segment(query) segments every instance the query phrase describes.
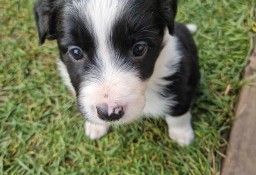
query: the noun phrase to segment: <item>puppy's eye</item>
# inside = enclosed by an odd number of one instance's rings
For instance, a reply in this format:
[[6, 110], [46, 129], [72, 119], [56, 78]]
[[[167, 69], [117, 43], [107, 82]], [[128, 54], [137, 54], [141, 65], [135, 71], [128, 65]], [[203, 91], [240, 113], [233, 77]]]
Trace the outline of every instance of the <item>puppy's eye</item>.
[[76, 60], [80, 60], [84, 58], [84, 56], [82, 50], [78, 47], [73, 47], [69, 49], [68, 52], [69, 56]]
[[133, 47], [133, 51], [132, 52], [134, 57], [141, 57], [145, 56], [145, 55], [147, 52], [148, 46], [146, 42], [140, 42], [136, 43]]

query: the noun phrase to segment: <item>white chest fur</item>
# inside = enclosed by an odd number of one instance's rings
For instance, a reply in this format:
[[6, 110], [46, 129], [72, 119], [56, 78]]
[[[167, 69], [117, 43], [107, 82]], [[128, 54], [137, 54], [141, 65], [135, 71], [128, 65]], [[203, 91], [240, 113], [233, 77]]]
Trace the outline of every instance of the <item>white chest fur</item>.
[[169, 94], [169, 97], [165, 98], [160, 94], [165, 90], [164, 86], [172, 82], [167, 81], [162, 78], [173, 75], [177, 70], [177, 66], [179, 65], [181, 57], [181, 55], [178, 51], [177, 46], [177, 38], [171, 36], [166, 32], [163, 43], [164, 42], [165, 46], [159, 56], [155, 65], [154, 72], [151, 78], [149, 79], [145, 95], [146, 97], [146, 102], [145, 107], [143, 111], [144, 116], [158, 117], [166, 115], [167, 112], [169, 112], [170, 106], [174, 105], [176, 103], [173, 99], [173, 98], [175, 94]]

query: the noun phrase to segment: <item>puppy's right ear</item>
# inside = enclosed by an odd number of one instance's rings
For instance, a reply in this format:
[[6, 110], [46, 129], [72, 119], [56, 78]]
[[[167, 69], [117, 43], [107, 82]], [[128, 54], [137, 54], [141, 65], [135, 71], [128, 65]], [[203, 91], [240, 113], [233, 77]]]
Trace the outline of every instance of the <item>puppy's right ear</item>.
[[56, 35], [56, 16], [55, 1], [53, 0], [36, 0], [35, 4], [34, 5], [34, 12], [37, 28], [38, 33], [39, 37], [39, 43], [40, 45], [44, 43], [45, 41], [45, 39], [53, 40], [57, 38]]

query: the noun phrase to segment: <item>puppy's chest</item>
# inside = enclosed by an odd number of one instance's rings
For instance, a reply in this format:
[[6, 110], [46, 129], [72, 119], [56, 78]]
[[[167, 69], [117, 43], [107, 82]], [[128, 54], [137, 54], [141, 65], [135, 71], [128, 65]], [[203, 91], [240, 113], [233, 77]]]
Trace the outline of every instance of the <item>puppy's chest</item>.
[[175, 103], [174, 99], [173, 101], [174, 94], [167, 94], [167, 98], [162, 95], [164, 93], [165, 87], [164, 85], [160, 85], [159, 83], [155, 82], [150, 82], [148, 85], [148, 86], [145, 93], [145, 100], [146, 98], [145, 106], [143, 110], [143, 114], [142, 115], [150, 117], [163, 117], [169, 113], [171, 109], [171, 105], [172, 107]]
[[143, 110], [143, 115], [147, 116], [156, 117], [162, 117], [170, 113], [172, 109], [172, 105], [173, 107], [177, 102], [174, 100], [175, 94], [172, 94], [169, 90], [167, 93], [166, 89], [170, 84], [175, 83], [168, 80], [167, 80], [163, 77], [167, 77], [171, 76], [177, 72], [179, 68], [179, 66], [181, 59], [181, 55], [177, 49], [176, 50], [177, 44], [177, 38], [168, 36], [169, 35], [165, 35], [165, 39], [164, 39], [166, 44], [159, 56], [156, 62], [154, 71], [152, 76], [149, 80], [147, 86], [147, 88], [145, 94], [146, 101], [145, 106]]

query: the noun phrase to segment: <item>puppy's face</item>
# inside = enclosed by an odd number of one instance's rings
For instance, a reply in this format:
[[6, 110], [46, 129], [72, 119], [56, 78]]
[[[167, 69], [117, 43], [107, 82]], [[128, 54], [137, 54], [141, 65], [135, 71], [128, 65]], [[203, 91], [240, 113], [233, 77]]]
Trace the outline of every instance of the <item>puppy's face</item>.
[[174, 22], [165, 20], [166, 16], [174, 18], [176, 11], [174, 1], [146, 0], [84, 0], [75, 0], [58, 2], [45, 4], [52, 8], [52, 14], [47, 18], [50, 25], [45, 29], [45, 33], [40, 31], [40, 17], [39, 8], [40, 1], [36, 4], [35, 9], [41, 42], [43, 42], [44, 38], [57, 39], [61, 60], [65, 65], [71, 81], [76, 93], [79, 109], [86, 119], [94, 123], [102, 124], [108, 122], [120, 124], [133, 121], [142, 112], [145, 102], [145, 92], [147, 81], [151, 76], [154, 70], [154, 65], [161, 50], [164, 45], [163, 40], [164, 29], [168, 24], [169, 31], [172, 32]]

